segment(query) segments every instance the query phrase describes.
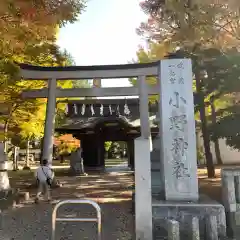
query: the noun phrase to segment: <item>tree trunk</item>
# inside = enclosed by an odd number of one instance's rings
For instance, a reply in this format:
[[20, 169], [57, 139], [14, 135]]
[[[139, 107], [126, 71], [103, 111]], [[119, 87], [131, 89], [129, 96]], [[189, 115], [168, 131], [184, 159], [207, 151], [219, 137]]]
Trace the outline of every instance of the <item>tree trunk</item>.
[[[207, 168], [208, 177], [210, 178], [214, 178], [215, 176], [215, 170], [213, 162], [213, 159], [210, 146], [210, 140], [209, 133], [207, 127], [207, 121], [206, 116], [204, 99], [204, 95], [202, 91], [202, 85], [200, 71], [198, 63], [199, 59], [193, 56], [193, 58], [195, 61], [195, 71], [196, 87], [196, 91], [199, 97], [199, 104], [200, 110], [199, 108], [201, 124], [201, 128], [203, 139]], [[193, 2], [192, 0], [188, 0], [187, 3], [189, 12], [188, 13], [188, 23], [189, 29], [191, 32], [193, 27], [192, 24], [192, 18], [191, 11], [193, 7]], [[193, 47], [193, 53], [197, 50], [200, 45], [199, 43], [195, 43]]]
[[14, 150], [12, 162], [13, 164], [13, 171], [16, 171], [16, 162], [17, 152], [17, 148], [18, 147], [14, 146]]
[[8, 146], [8, 136], [7, 138], [8, 130], [8, 125], [9, 121], [7, 119], [4, 124], [4, 153], [7, 154]]
[[26, 157], [24, 169], [29, 170], [30, 169], [29, 158], [29, 154], [30, 156], [29, 152], [29, 148], [30, 142], [28, 138], [27, 142], [26, 151]]
[[13, 164], [13, 170], [15, 171], [19, 170], [18, 165], [18, 147], [15, 146], [14, 149]]
[[[214, 143], [215, 153], [217, 161], [218, 164], [221, 165], [223, 164], [221, 156], [219, 143], [219, 139], [214, 135], [214, 141], [213, 139]], [[211, 108], [212, 118], [212, 122], [215, 126], [216, 124], [216, 112], [214, 102], [214, 98], [211, 98], [210, 102]]]
[[8, 137], [7, 138], [8, 132], [8, 128], [10, 120], [12, 116], [12, 115], [17, 108], [18, 106], [15, 102], [12, 106], [11, 110], [10, 111], [6, 120], [5, 119], [4, 128], [4, 153], [7, 153], [8, 148], [7, 144], [9, 143], [7, 143]]
[[[196, 89], [199, 99], [199, 109], [200, 113], [201, 127], [203, 139], [207, 168], [208, 178], [214, 178], [215, 176], [215, 170], [213, 162], [213, 159], [210, 146], [210, 140], [209, 133], [207, 128], [207, 124], [205, 108], [204, 97], [202, 90], [202, 85], [201, 80], [199, 67], [197, 65], [195, 71], [196, 85]], [[196, 66], [198, 60], [196, 58]]]
[[0, 141], [0, 171], [1, 169], [0, 176], [0, 191], [5, 191], [11, 189], [9, 181], [8, 173], [7, 169], [3, 169], [6, 167], [4, 167], [5, 163], [3, 162], [7, 161], [7, 152], [8, 148], [7, 144], [8, 136], [7, 138], [8, 133], [8, 129], [9, 123], [13, 113], [16, 109], [18, 104], [14, 103], [4, 124], [4, 140], [3, 145]]

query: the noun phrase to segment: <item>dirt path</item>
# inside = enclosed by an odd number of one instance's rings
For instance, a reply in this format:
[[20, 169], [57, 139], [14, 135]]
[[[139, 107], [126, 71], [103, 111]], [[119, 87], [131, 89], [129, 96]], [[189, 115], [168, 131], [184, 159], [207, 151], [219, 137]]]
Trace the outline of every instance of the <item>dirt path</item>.
[[[94, 200], [100, 204], [102, 211], [103, 223], [103, 240], [127, 240], [134, 239], [134, 218], [131, 212], [131, 193], [130, 186], [133, 185], [131, 172], [122, 171], [118, 172], [119, 168], [115, 167], [105, 173], [91, 174], [86, 177], [75, 177], [67, 176], [62, 170], [56, 173], [58, 179], [64, 184], [62, 188], [52, 190], [53, 203], [49, 204], [42, 202], [38, 205], [33, 204], [36, 189], [26, 189], [30, 191], [31, 199], [28, 203], [26, 203], [4, 213], [3, 230], [0, 230], [0, 240], [45, 240], [50, 239], [51, 233], [51, 218], [52, 210], [57, 200], [81, 198]], [[68, 224], [57, 223], [57, 230], [56, 239], [68, 240], [83, 239], [96, 239], [96, 224], [88, 223], [66, 223]], [[214, 200], [221, 201], [220, 170], [217, 169], [217, 179], [207, 179], [205, 169], [198, 169], [200, 193], [208, 194]], [[94, 216], [94, 211], [91, 207], [83, 206], [67, 206], [60, 212], [60, 216], [89, 216]], [[12, 177], [12, 186], [17, 187], [22, 189], [27, 188], [27, 184], [31, 182], [32, 174], [26, 173], [21, 174]]]
[[[133, 225], [133, 217], [131, 213], [131, 193], [128, 189], [132, 183], [132, 176], [130, 172], [121, 172], [117, 173], [111, 172], [99, 175], [90, 175], [86, 177], [57, 177], [64, 184], [62, 188], [52, 190], [53, 199], [57, 200], [61, 199], [78, 198], [92, 199], [100, 204], [102, 211], [103, 240], [124, 239], [128, 240], [133, 239], [134, 226]], [[51, 215], [54, 204], [48, 204], [43, 202], [38, 205], [33, 204], [34, 191], [31, 191], [31, 201], [23, 205], [18, 206], [16, 209], [10, 210], [4, 213], [3, 230], [0, 231], [0, 240], [45, 240], [50, 239], [51, 231]], [[57, 234], [56, 239], [68, 240], [79, 239], [96, 239], [96, 224], [88, 223], [71, 223], [63, 224], [59, 223], [57, 226]], [[90, 207], [84, 206], [67, 206], [60, 212], [60, 216], [94, 216], [94, 210]]]
[[204, 194], [210, 197], [210, 198], [219, 202], [222, 203], [222, 199], [221, 184], [221, 178], [220, 176], [221, 172], [220, 168], [216, 168], [216, 178], [212, 179], [208, 179], [207, 176], [207, 172], [206, 168], [198, 169], [198, 170], [199, 190], [200, 194]]

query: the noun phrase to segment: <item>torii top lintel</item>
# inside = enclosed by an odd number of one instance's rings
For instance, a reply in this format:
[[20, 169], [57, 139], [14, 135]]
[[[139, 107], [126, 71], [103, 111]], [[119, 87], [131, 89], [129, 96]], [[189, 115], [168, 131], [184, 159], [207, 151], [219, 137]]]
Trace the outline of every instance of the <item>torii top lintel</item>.
[[132, 64], [112, 65], [81, 66], [77, 66], [55, 67], [49, 67], [37, 66], [26, 64], [18, 64], [20, 68], [20, 74], [23, 79], [28, 80], [40, 80], [55, 79], [59, 80], [78, 79], [92, 79], [97, 78], [101, 79], [116, 78], [125, 78], [143, 76], [158, 76], [158, 70], [160, 65], [160, 61], [155, 62], [147, 63]]

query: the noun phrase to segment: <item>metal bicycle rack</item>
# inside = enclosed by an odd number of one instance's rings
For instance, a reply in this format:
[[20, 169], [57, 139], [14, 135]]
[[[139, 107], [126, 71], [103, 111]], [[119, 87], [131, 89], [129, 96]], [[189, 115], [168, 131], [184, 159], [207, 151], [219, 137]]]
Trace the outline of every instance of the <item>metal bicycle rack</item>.
[[[99, 205], [95, 202], [91, 200], [79, 200], [75, 199], [77, 200], [65, 200], [58, 203], [56, 205], [53, 210], [52, 217], [52, 235], [51, 240], [55, 240], [56, 226], [56, 222], [96, 222], [97, 224], [97, 228], [98, 240], [101, 240], [102, 231], [101, 220], [101, 209]], [[95, 218], [59, 218], [57, 216], [57, 210], [62, 206], [69, 204], [86, 204], [91, 205], [95, 208], [97, 215], [97, 217]]]

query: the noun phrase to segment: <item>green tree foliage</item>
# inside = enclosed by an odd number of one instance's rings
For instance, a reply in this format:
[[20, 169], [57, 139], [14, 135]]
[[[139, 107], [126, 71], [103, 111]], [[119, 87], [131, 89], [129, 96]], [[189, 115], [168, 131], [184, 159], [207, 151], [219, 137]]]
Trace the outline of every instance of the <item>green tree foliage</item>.
[[[84, 0], [70, 0], [66, 1], [50, 0], [42, 0], [38, 1], [34, 0], [5, 0], [0, 2], [0, 31], [1, 35], [0, 44], [0, 105], [1, 111], [0, 118], [0, 122], [4, 124], [5, 138], [11, 136], [11, 132], [19, 132], [23, 138], [32, 138], [33, 136], [42, 137], [42, 124], [45, 114], [45, 106], [46, 100], [26, 100], [21, 98], [21, 91], [28, 89], [38, 89], [46, 86], [46, 81], [24, 81], [19, 78], [18, 71], [18, 67], [14, 62], [22, 62], [36, 65], [47, 66], [67, 66], [73, 61], [66, 52], [62, 52], [55, 43], [58, 28], [62, 26], [66, 23], [75, 21], [86, 5]], [[60, 81], [57, 85], [63, 88], [70, 88], [73, 86], [72, 81]], [[9, 129], [13, 131], [8, 132]]]
[[110, 141], [108, 141], [104, 143], [104, 147], [106, 152], [108, 152], [112, 144], [112, 142]]
[[210, 129], [212, 134], [212, 137], [216, 136], [217, 138], [221, 138], [225, 139], [227, 144], [232, 147], [238, 150], [240, 149], [240, 136], [239, 138], [240, 132], [239, 124], [240, 118], [240, 109], [239, 102], [237, 105], [229, 107], [225, 109], [222, 109], [217, 112], [218, 116], [218, 120], [216, 124], [211, 125]]
[[[137, 63], [146, 63], [150, 62], [157, 61], [164, 58], [172, 49], [170, 44], [168, 42], [160, 43], [161, 44], [151, 41], [153, 42], [149, 41], [147, 49], [140, 47], [139, 48], [136, 54], [137, 54], [137, 60], [132, 62]], [[157, 83], [157, 79], [154, 77], [147, 77], [146, 80], [147, 84], [154, 85]], [[130, 83], [135, 86], [137, 85], [137, 80], [136, 78], [132, 78], [128, 80], [130, 81]], [[158, 96], [155, 96], [151, 95], [150, 97], [149, 95], [149, 102], [158, 100]]]
[[74, 80], [73, 83], [73, 88], [89, 88], [90, 86], [90, 84], [88, 80]]
[[59, 154], [65, 156], [63, 155], [67, 155], [77, 150], [76, 144], [75, 146], [74, 143], [71, 143], [62, 141], [58, 146], [58, 152]]
[[[225, 49], [240, 45], [239, 44], [239, 2], [235, 0], [221, 1], [209, 1], [187, 0], [180, 1], [176, 0], [146, 0], [141, 3], [142, 10], [149, 15], [148, 22], [142, 23], [138, 31], [139, 33], [146, 37], [149, 41], [158, 42], [166, 42], [171, 43], [172, 48], [178, 47], [182, 49], [186, 52], [187, 47], [187, 55], [192, 58], [194, 65], [194, 73], [196, 92], [195, 102], [197, 101], [204, 143], [205, 153], [208, 169], [208, 177], [214, 177], [214, 171], [213, 160], [210, 148], [210, 141], [207, 120], [206, 106], [205, 102], [206, 98], [205, 87], [206, 75], [202, 69], [202, 61], [203, 59], [200, 53], [202, 49], [211, 48]], [[209, 86], [214, 83], [208, 82]]]
[[[176, 52], [175, 51], [174, 58], [191, 58], [193, 61], [193, 72], [195, 77], [198, 73], [199, 81], [199, 90], [196, 89], [196, 78], [193, 79], [194, 87], [194, 95], [196, 116], [199, 120], [199, 113], [202, 109], [206, 109], [206, 120], [205, 125], [209, 127], [208, 132], [215, 144], [215, 150], [217, 146], [219, 138], [224, 138], [231, 147], [240, 147], [238, 134], [240, 131], [235, 127], [233, 131], [228, 131], [231, 124], [232, 119], [236, 118], [236, 124], [239, 117], [240, 110], [238, 105], [236, 108], [236, 99], [239, 95], [240, 87], [238, 81], [240, 73], [240, 53], [235, 49], [228, 50], [224, 52], [216, 48], [199, 48], [194, 52], [192, 52], [192, 48], [186, 48]], [[149, 50], [145, 52], [142, 48], [139, 52], [138, 57], [139, 62], [144, 62], [151, 61], [151, 54], [149, 54]], [[214, 114], [216, 114], [216, 119], [213, 119], [213, 110], [211, 107], [211, 101], [214, 101]], [[152, 78], [150, 84], [154, 83], [154, 78]], [[219, 161], [221, 164], [221, 158], [219, 155]], [[209, 114], [208, 123], [207, 122], [207, 117]], [[219, 150], [216, 154], [220, 155]], [[236, 112], [232, 112], [234, 108]], [[158, 58], [161, 59], [162, 55]], [[134, 85], [136, 83], [132, 81]]]
[[[45, 116], [45, 106], [46, 100], [40, 99], [22, 99], [21, 94], [23, 90], [32, 89], [38, 89], [46, 86], [46, 81], [26, 81], [19, 79], [12, 81], [10, 80], [13, 74], [19, 70], [15, 67], [15, 72], [11, 71], [11, 76], [10, 74], [6, 75], [6, 80], [8, 76], [9, 81], [7, 81], [1, 89], [3, 100], [1, 105], [5, 105], [5, 113], [0, 117], [0, 121], [4, 122], [5, 128], [6, 133], [10, 124], [11, 129], [20, 131], [20, 135], [24, 138], [33, 138], [34, 136], [38, 138], [42, 136], [43, 132], [43, 124]], [[21, 56], [16, 56], [14, 60], [26, 59], [22, 61], [37, 65], [46, 66], [68, 66], [68, 55], [64, 52], [62, 53], [57, 46], [47, 43], [44, 49], [41, 45], [41, 51], [39, 51], [39, 46], [35, 47], [36, 52], [31, 48], [31, 56], [30, 54], [21, 58]], [[71, 80], [67, 80], [65, 81], [59, 81], [57, 86], [64, 88], [70, 88], [73, 86]], [[59, 113], [64, 108], [60, 106], [59, 109]], [[10, 62], [9, 65], [11, 64], [15, 66], [13, 62]], [[35, 125], [35, 131], [32, 130]], [[11, 135], [11, 131], [8, 135]], [[33, 132], [35, 132], [33, 137]]]
[[85, 6], [85, 0], [69, 0], [65, 1], [53, 0], [4, 0], [0, 2], [0, 31], [1, 35], [0, 46], [0, 52], [10, 57], [12, 54], [21, 53], [29, 46], [34, 46], [44, 42], [54, 42], [56, 39], [56, 29], [68, 22], [72, 22], [77, 20], [79, 14], [81, 13]]
[[193, 45], [197, 43], [212, 45], [217, 45], [220, 47], [228, 46], [231, 44], [237, 46], [240, 39], [239, 23], [239, 9], [240, 3], [236, 0], [224, 0], [216, 1], [212, 0], [208, 1], [190, 0], [184, 0], [180, 1], [176, 0], [145, 0], [140, 4], [143, 10], [149, 17], [147, 22], [141, 24], [140, 28], [138, 29], [139, 33], [144, 35], [151, 40], [153, 39], [157, 41], [169, 41], [177, 46], [186, 45]]
[[[139, 48], [137, 52], [137, 62], [140, 63], [146, 63], [150, 62], [157, 61], [164, 58], [168, 53], [168, 52], [172, 50], [171, 46], [170, 44], [166, 42], [161, 44], [153, 42], [149, 42], [147, 49], [145, 49], [142, 47]], [[156, 78], [154, 77], [149, 77], [146, 79], [148, 84], [152, 84], [152, 85], [156, 84]], [[130, 79], [130, 82], [134, 85], [136, 85], [136, 79]]]
[[[219, 60], [219, 68], [215, 75], [216, 76], [218, 75], [222, 85], [221, 92], [224, 92], [225, 94], [215, 101], [217, 106], [216, 109], [216, 122], [212, 122], [210, 126], [211, 137], [214, 139], [217, 138], [221, 138], [225, 139], [227, 144], [232, 147], [239, 150], [240, 148], [239, 139], [240, 130], [238, 122], [240, 118], [239, 92], [240, 92], [239, 80], [240, 72], [240, 52], [236, 50], [229, 52]], [[226, 104], [219, 106], [219, 100], [220, 100]]]

